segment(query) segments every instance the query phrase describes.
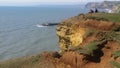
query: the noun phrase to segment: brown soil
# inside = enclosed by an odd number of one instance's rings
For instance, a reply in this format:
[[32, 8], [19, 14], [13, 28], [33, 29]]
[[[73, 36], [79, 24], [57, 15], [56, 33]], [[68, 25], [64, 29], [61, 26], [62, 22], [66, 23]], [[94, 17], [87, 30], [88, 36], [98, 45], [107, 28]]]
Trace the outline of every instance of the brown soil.
[[[68, 51], [64, 53], [61, 57], [58, 55], [60, 57], [54, 57], [48, 53], [46, 55], [46, 53], [43, 55], [42, 55], [47, 63], [53, 63], [48, 65], [49, 67], [50, 68], [113, 68], [113, 67], [110, 63], [110, 61], [115, 60], [111, 54], [115, 51], [118, 51], [116, 50], [120, 49], [119, 44], [115, 42], [110, 41], [108, 42], [103, 45], [101, 45], [99, 49], [95, 51], [94, 52], [95, 55], [92, 57], [87, 57], [83, 55], [81, 55], [74, 51]], [[120, 62], [120, 59], [117, 59], [118, 62]], [[45, 65], [46, 67], [46, 64]]]
[[[120, 58], [115, 59], [114, 57], [113, 59], [112, 53], [116, 51], [120, 50], [120, 47], [118, 43], [114, 41], [106, 41], [105, 43], [101, 44], [97, 47], [100, 47], [92, 53], [94, 53], [94, 56], [87, 56], [77, 53], [79, 52], [73, 51], [67, 51], [62, 55], [60, 57], [60, 55], [56, 53], [54, 53], [54, 55], [56, 54], [56, 58], [55, 55], [54, 57], [52, 56], [53, 54], [48, 56], [44, 59], [46, 59], [50, 62], [48, 63], [51, 63], [55, 66], [50, 68], [114, 68], [110, 63], [110, 61], [114, 60], [115, 61], [120, 62]], [[110, 23], [103, 21], [99, 22], [101, 21], [97, 21], [89, 20], [87, 23], [87, 20], [84, 24], [84, 26], [86, 26], [90, 28], [95, 29], [102, 31], [109, 31], [113, 29], [114, 27], [118, 26], [118, 24], [112, 23], [110, 21]], [[95, 35], [91, 35], [93, 36], [86, 37], [83, 42], [82, 45], [85, 45], [91, 42], [92, 41], [97, 39], [97, 36]], [[45, 54], [41, 56], [43, 56], [43, 57], [47, 54]], [[78, 24], [81, 26], [81, 23]], [[49, 54], [48, 52], [47, 56]], [[92, 21], [92, 25], [91, 23]]]
[[[120, 62], [120, 58], [115, 59], [114, 57], [113, 59], [112, 53], [118, 50], [120, 50], [120, 47], [118, 43], [114, 41], [107, 41], [104, 43], [99, 45], [97, 50], [94, 50], [93, 54], [95, 55], [91, 56], [87, 56], [82, 54], [80, 54], [76, 51], [68, 51], [64, 52], [61, 56], [58, 52], [42, 52], [44, 53], [40, 54], [40, 59], [35, 63], [31, 65], [33, 66], [26, 64], [28, 63], [22, 64], [22, 68], [113, 68], [113, 67], [110, 63], [110, 61], [114, 60], [115, 61]], [[75, 25], [79, 26], [83, 26], [91, 29], [94, 29], [102, 31], [108, 31], [112, 29], [117, 26], [118, 26], [118, 24], [110, 22], [103, 21], [89, 20], [85, 20], [87, 21], [83, 21], [83, 23], [79, 22]], [[95, 35], [91, 35], [93, 36], [85, 37], [83, 42], [82, 44], [83, 46], [91, 42], [92, 41], [97, 39], [97, 36]]]

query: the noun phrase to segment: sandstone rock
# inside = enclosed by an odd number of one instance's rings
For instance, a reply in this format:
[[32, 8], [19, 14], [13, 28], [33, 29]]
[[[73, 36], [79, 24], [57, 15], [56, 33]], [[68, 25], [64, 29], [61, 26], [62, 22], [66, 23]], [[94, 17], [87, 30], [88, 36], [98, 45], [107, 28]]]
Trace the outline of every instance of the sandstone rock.
[[60, 24], [60, 25], [57, 26], [57, 35], [59, 39], [59, 46], [62, 52], [69, 50], [70, 48], [79, 46], [83, 41], [83, 38], [85, 34], [86, 30], [84, 27], [80, 27], [79, 25], [75, 24], [69, 23], [69, 25], [64, 25], [64, 26]]

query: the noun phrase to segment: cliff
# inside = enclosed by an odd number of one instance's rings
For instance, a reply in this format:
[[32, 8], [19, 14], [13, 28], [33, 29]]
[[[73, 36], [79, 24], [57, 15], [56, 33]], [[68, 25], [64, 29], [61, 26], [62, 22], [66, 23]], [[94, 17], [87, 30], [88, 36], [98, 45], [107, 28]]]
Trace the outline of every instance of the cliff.
[[115, 6], [111, 9], [113, 13], [120, 13], [120, 4]]
[[105, 1], [101, 2], [90, 2], [85, 5], [87, 8], [97, 8], [106, 9], [110, 9], [115, 6], [120, 4], [120, 1]]
[[73, 17], [63, 21], [59, 24], [57, 25], [56, 30], [56, 31], [59, 41], [58, 41], [60, 49], [60, 52], [43, 52], [42, 54], [38, 55], [25, 58], [19, 58], [14, 60], [10, 60], [2, 62], [0, 62], [0, 68], [112, 68], [116, 67], [119, 68], [120, 66], [120, 26], [119, 14], [110, 14], [100, 13], [96, 13], [94, 14], [81, 14], [77, 16]]
[[109, 9], [110, 11], [108, 12], [113, 13], [120, 13], [120, 1], [105, 1], [101, 2], [90, 2], [85, 5], [86, 8], [92, 8], [105, 9]]
[[[82, 15], [76, 16], [67, 20], [64, 21], [57, 26], [57, 33], [59, 40], [60, 54], [62, 51], [62, 57], [59, 59], [65, 64], [67, 64], [71, 66], [67, 68], [113, 68], [115, 66], [111, 64], [114, 62], [116, 62], [120, 63], [119, 57], [115, 58], [115, 56], [113, 56], [113, 53], [120, 50], [120, 44], [119, 46], [120, 39], [117, 37], [120, 37], [119, 30], [118, 31], [115, 30], [120, 28], [120, 24], [116, 23], [114, 23], [111, 21], [106, 21], [106, 19], [98, 19], [97, 16], [95, 20], [94, 17], [94, 15], [89, 15], [85, 14], [87, 15]], [[117, 35], [116, 32], [118, 33]], [[89, 17], [91, 16], [91, 18]], [[64, 67], [66, 68], [68, 67]]]

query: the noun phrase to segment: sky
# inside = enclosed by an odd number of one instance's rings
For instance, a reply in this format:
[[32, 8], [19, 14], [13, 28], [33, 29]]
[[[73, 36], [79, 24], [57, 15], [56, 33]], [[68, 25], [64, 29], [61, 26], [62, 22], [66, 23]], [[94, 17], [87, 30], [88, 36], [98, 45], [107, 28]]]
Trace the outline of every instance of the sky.
[[[29, 5], [42, 4], [40, 5], [45, 4], [77, 4], [83, 2], [92, 2], [101, 1], [105, 1], [103, 0], [0, 0], [0, 5], [4, 5], [2, 6], [7, 5]], [[120, 1], [120, 0], [116, 0], [116, 1]]]

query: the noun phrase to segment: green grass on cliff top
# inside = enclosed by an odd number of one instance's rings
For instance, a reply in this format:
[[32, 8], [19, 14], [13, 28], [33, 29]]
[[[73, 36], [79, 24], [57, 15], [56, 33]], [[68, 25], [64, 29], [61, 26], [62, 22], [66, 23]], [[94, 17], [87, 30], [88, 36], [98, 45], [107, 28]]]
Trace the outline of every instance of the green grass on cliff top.
[[120, 14], [114, 13], [93, 13], [91, 14], [86, 14], [87, 17], [94, 17], [99, 18], [106, 19], [113, 22], [119, 22], [120, 24]]

